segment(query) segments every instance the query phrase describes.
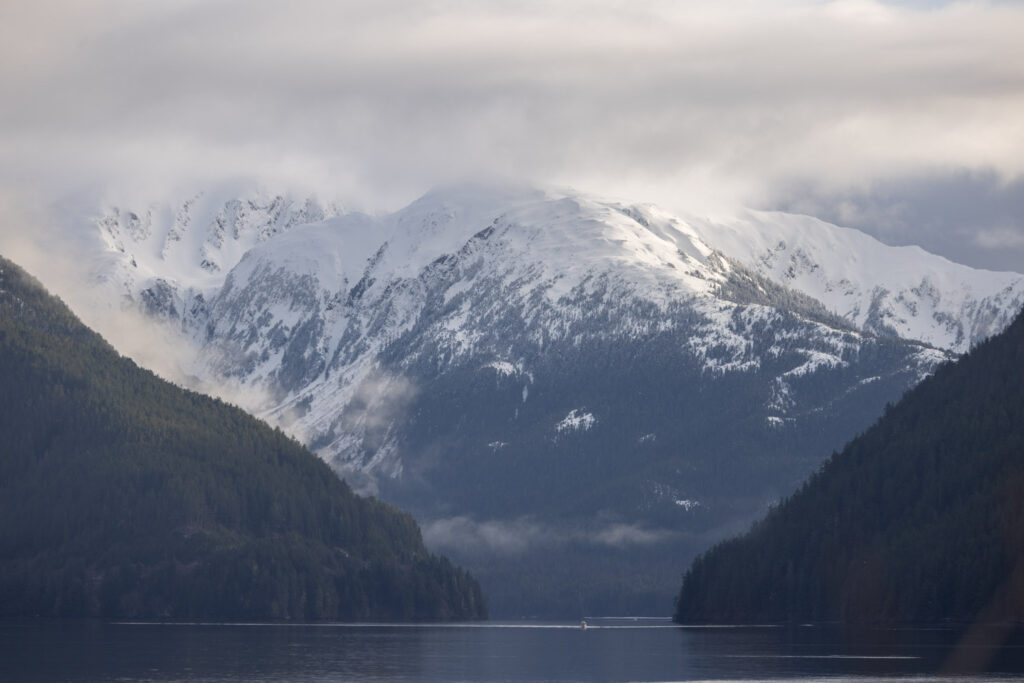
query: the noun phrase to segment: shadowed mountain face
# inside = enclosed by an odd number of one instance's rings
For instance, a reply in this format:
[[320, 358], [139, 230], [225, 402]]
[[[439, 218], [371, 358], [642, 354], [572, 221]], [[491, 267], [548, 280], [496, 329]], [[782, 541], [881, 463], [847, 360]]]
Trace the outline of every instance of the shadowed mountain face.
[[[829, 453], [872, 422], [886, 405], [968, 344], [1005, 324], [1024, 297], [1024, 278], [1011, 274], [978, 273], [918, 251], [898, 253], [862, 235], [795, 216], [753, 213], [725, 223], [672, 216], [657, 209], [532, 190], [464, 187], [433, 192], [391, 216], [338, 215], [311, 202], [252, 200], [108, 214], [97, 225], [107, 244], [98, 292], [113, 302], [126, 297], [154, 320], [169, 324], [197, 354], [187, 372], [209, 385], [230, 381], [263, 397], [250, 408], [293, 431], [355, 486], [407, 507], [424, 523], [428, 542], [481, 570], [496, 614], [575, 616], [603, 611], [663, 613], [676, 588], [679, 564], [714, 541], [739, 530], [794, 487]], [[297, 214], [326, 218], [305, 225]]]
[[1024, 615], [1024, 424], [1024, 314], [1005, 331], [977, 347], [958, 362], [941, 367], [889, 410], [874, 426], [833, 457], [803, 487], [741, 537], [723, 543], [697, 560], [686, 574], [678, 601], [676, 620], [690, 623], [790, 621], [898, 622], [1018, 622]]
[[358, 498], [328, 467], [300, 445], [238, 409], [170, 385], [123, 358], [16, 266], [0, 257], [0, 433], [0, 615], [20, 615], [230, 619], [471, 619], [486, 616], [477, 582], [452, 564], [427, 552], [413, 518], [375, 500]]

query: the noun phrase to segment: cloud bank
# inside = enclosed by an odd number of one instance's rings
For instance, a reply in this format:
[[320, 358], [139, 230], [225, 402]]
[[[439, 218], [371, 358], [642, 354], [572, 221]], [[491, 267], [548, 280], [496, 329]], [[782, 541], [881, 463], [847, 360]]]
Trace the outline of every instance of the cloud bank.
[[[1015, 188], [1024, 171], [1024, 6], [1015, 3], [780, 0], [613, 1], [339, 2], [240, 0], [155, 2], [42, 0], [34, 3], [7, 3], [0, 11], [0, 183], [17, 191], [35, 190], [45, 195], [83, 193], [125, 203], [163, 196], [172, 189], [242, 176], [280, 187], [343, 197], [355, 208], [394, 209], [431, 186], [483, 175], [563, 185], [696, 212], [734, 206], [802, 206], [841, 215], [829, 198], [859, 198], [864, 227], [876, 233], [878, 189], [922, 184], [938, 189], [959, 176], [990, 178], [998, 191]], [[1024, 255], [1020, 217], [1013, 223], [959, 224], [963, 239], [941, 224], [930, 227], [979, 259], [1008, 246]], [[927, 189], [911, 195], [909, 217], [928, 212]], [[922, 232], [919, 222], [887, 227]]]
[[462, 554], [494, 554], [507, 556], [573, 544], [606, 548], [624, 549], [662, 544], [679, 538], [680, 534], [664, 529], [653, 529], [640, 524], [598, 519], [589, 524], [577, 525], [566, 524], [554, 525], [529, 517], [507, 520], [489, 520], [479, 521], [467, 516], [458, 516], [448, 518], [420, 521], [425, 543], [434, 550], [442, 552], [456, 551]]

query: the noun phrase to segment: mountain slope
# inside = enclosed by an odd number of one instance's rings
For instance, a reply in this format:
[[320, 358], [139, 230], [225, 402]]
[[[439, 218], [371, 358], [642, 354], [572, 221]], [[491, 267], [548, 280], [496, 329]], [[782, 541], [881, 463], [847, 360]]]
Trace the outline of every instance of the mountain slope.
[[220, 402], [173, 387], [121, 357], [15, 265], [0, 258], [0, 433], [4, 445], [0, 457], [0, 612], [4, 615], [223, 618], [391, 619], [477, 618], [485, 614], [478, 584], [467, 574], [425, 551], [414, 519], [380, 502], [358, 498], [323, 463], [281, 433]]
[[[883, 408], [956, 352], [864, 328], [856, 321], [716, 248], [703, 226], [649, 207], [628, 206], [576, 194], [464, 185], [432, 192], [396, 213], [378, 217], [350, 214], [293, 227], [258, 242], [201, 288], [194, 279], [176, 277], [177, 262], [147, 260], [156, 276], [131, 266], [134, 240], [124, 229], [117, 233], [123, 250], [107, 254], [122, 267], [98, 274], [135, 273], [117, 290], [156, 319], [171, 324], [197, 355], [187, 373], [213, 384], [236, 383], [260, 398], [247, 407], [296, 434], [351, 482], [415, 512], [432, 546], [492, 572], [484, 577], [496, 613], [575, 616], [610, 609], [660, 611], [676, 587], [678, 565], [712, 542], [741, 528], [806, 477], [826, 454], [872, 423]], [[553, 562], [575, 569], [557, 580], [543, 568]], [[532, 574], [551, 580], [548, 586], [516, 584]], [[648, 557], [642, 578], [633, 568], [638, 554]], [[978, 296], [992, 294], [979, 276]]]
[[[494, 469], [520, 449], [537, 454], [574, 443], [570, 433], [556, 439], [557, 425], [574, 411], [592, 415], [597, 434], [612, 426], [624, 452], [649, 433], [646, 449], [679, 451], [679, 442], [668, 434], [690, 426], [685, 402], [703, 391], [714, 391], [720, 416], [732, 415], [751, 423], [752, 439], [799, 420], [843, 419], [848, 397], [909, 385], [945, 356], [925, 348], [859, 335], [813, 301], [761, 279], [714, 252], [671, 218], [652, 229], [617, 207], [583, 199], [550, 197], [531, 192], [511, 196], [470, 191], [430, 195], [376, 225], [383, 244], [373, 252], [357, 239], [368, 231], [365, 217], [347, 217], [300, 230], [249, 251], [227, 277], [223, 288], [206, 301], [208, 315], [194, 333], [204, 352], [200, 375], [221, 375], [264, 387], [277, 397], [269, 415], [304, 432], [317, 451], [351, 477], [372, 477], [378, 486], [415, 488], [437, 468], [444, 468], [445, 501], [480, 487], [455, 486], [450, 479], [474, 468]], [[642, 404], [649, 414], [666, 407], [678, 417], [665, 425], [666, 414], [639, 432], [617, 393], [662, 366], [646, 383], [665, 406]], [[521, 501], [514, 514], [535, 512], [528, 490], [487, 489], [453, 512], [482, 514], [477, 504]], [[710, 430], [703, 414], [697, 444], [710, 434], [731, 442], [730, 427]], [[821, 375], [833, 375], [841, 385], [819, 393], [813, 385]], [[492, 417], [469, 419], [461, 406], [478, 406]], [[742, 396], [743, 413], [724, 407], [727, 395]], [[476, 453], [493, 451], [490, 444], [503, 444], [501, 461]], [[600, 416], [586, 403], [611, 402]], [[417, 463], [422, 454], [444, 452], [443, 458]], [[456, 433], [479, 429], [471, 443]], [[734, 450], [735, 443], [715, 444], [715, 450]], [[544, 400], [553, 391], [561, 395], [552, 405]], [[432, 481], [422, 497], [435, 497]], [[616, 466], [637, 469], [620, 457]], [[596, 369], [605, 381], [593, 386]], [[484, 393], [469, 401], [478, 384]], [[447, 395], [460, 405], [444, 405]], [[479, 473], [497, 483], [502, 477]]]
[[808, 294], [861, 330], [915, 340], [961, 354], [1006, 326], [1024, 305], [1024, 275], [983, 271], [956, 264], [915, 247], [888, 247], [858, 230], [837, 227], [807, 216], [750, 211], [723, 221], [691, 219], [691, 226], [710, 244], [775, 283]]
[[1024, 508], [1020, 494], [1024, 470], [1024, 314], [1004, 332], [982, 344], [957, 363], [945, 365], [908, 394], [865, 433], [832, 458], [806, 484], [743, 537], [723, 543], [694, 562], [684, 579], [676, 611], [676, 621], [739, 623], [792, 620], [867, 622], [910, 622], [1019, 620], [1024, 614]]

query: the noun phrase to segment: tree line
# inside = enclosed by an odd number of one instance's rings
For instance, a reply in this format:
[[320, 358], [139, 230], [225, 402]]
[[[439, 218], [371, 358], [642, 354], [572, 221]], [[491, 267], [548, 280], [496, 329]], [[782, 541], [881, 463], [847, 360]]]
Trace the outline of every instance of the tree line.
[[892, 406], [877, 423], [829, 459], [797, 492], [776, 506], [744, 536], [723, 542], [697, 559], [685, 574], [674, 615], [678, 622], [780, 622], [785, 621], [912, 622], [1020, 620], [1024, 614], [1024, 434], [1024, 314], [1004, 332], [982, 344], [955, 363], [946, 364]]
[[359, 498], [319, 459], [283, 433], [218, 400], [173, 387], [119, 355], [17, 266], [0, 258], [0, 514], [0, 615], [216, 618], [345, 619], [469, 619], [485, 617], [487, 609], [477, 581], [445, 559], [427, 552], [413, 517], [375, 499]]

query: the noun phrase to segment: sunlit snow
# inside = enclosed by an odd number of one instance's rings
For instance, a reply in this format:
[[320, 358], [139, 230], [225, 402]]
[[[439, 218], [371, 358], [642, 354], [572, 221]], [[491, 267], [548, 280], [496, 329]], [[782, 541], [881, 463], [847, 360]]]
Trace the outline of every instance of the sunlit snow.
[[555, 428], [559, 433], [586, 431], [590, 430], [596, 422], [596, 418], [592, 413], [586, 412], [580, 409], [573, 409], [566, 417], [556, 424]]

